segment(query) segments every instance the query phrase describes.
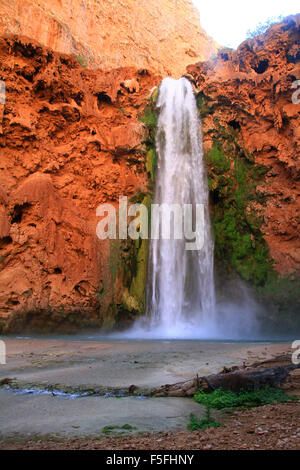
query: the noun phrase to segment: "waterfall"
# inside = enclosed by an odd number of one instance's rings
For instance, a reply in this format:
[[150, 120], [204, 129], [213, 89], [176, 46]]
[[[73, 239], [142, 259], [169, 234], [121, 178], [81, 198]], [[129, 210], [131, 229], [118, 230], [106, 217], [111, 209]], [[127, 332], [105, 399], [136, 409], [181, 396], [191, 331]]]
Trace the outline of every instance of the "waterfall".
[[[158, 224], [151, 210], [151, 235], [149, 248], [146, 316], [138, 318], [129, 330], [112, 336], [121, 338], [140, 339], [226, 339], [257, 338], [260, 333], [257, 317], [264, 315], [264, 310], [254, 298], [246, 285], [237, 279], [228, 282], [224, 279], [225, 294], [216, 303], [214, 279], [214, 245], [211, 233], [208, 184], [203, 152], [201, 121], [198, 115], [195, 97], [191, 83], [185, 77], [178, 80], [167, 78], [161, 82], [157, 103], [158, 117], [156, 136], [156, 149], [158, 157], [155, 179], [155, 190], [152, 206], [184, 206], [189, 205], [196, 210], [192, 211], [193, 229], [203, 241], [199, 249], [187, 250], [187, 240], [191, 240], [190, 234], [183, 230], [185, 237], [162, 237], [162, 230], [157, 238], [153, 236], [152, 228]], [[202, 209], [201, 220], [197, 230], [197, 210], [198, 205]], [[176, 216], [166, 222], [170, 225], [176, 227]], [[181, 221], [182, 226], [186, 221]]]
[[158, 329], [163, 337], [176, 337], [184, 335], [186, 331], [204, 330], [215, 324], [215, 300], [213, 266], [213, 253], [214, 249], [211, 231], [208, 201], [208, 187], [206, 171], [203, 156], [201, 123], [198, 116], [196, 102], [191, 83], [185, 77], [178, 80], [167, 78], [161, 82], [157, 105], [159, 113], [156, 136], [156, 148], [158, 156], [154, 204], [178, 204], [182, 207], [186, 204], [192, 204], [194, 209], [198, 203], [204, 207], [201, 228], [201, 236], [204, 242], [201, 250], [187, 251], [185, 239], [160, 239], [150, 241], [149, 266], [147, 296], [147, 310], [151, 320], [151, 329]]

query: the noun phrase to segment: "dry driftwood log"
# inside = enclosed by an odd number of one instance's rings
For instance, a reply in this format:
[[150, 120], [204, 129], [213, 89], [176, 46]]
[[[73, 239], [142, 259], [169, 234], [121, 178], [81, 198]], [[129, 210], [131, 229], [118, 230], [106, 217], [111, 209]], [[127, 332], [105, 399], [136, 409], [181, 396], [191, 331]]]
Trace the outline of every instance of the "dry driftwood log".
[[292, 364], [290, 356], [281, 356], [270, 360], [253, 364], [247, 367], [245, 364], [241, 367], [224, 368], [221, 373], [200, 377], [197, 376], [190, 380], [173, 384], [169, 384], [153, 389], [151, 394], [158, 397], [165, 396], [174, 397], [193, 396], [200, 388], [205, 391], [210, 392], [219, 388], [236, 392], [241, 390], [258, 389], [265, 385], [274, 386], [278, 386], [284, 383], [284, 382], [292, 371], [300, 367], [300, 365]]

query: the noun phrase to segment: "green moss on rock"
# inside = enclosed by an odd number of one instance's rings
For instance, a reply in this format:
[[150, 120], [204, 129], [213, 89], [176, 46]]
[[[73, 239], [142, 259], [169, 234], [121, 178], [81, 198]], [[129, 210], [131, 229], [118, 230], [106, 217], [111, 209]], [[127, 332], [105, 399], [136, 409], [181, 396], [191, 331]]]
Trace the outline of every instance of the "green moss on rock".
[[[148, 239], [139, 239], [135, 241], [136, 247], [136, 271], [135, 276], [133, 276], [132, 282], [130, 286], [130, 295], [134, 297], [137, 301], [139, 306], [139, 313], [144, 313], [146, 306], [146, 291], [147, 279], [148, 263], [149, 241]], [[143, 200], [142, 204], [146, 206], [148, 210], [148, 214], [150, 214], [150, 209], [151, 208], [152, 196], [148, 194]], [[148, 222], [150, 228], [150, 215], [149, 216], [149, 220]]]
[[157, 165], [157, 156], [155, 148], [151, 147], [152, 148], [149, 148], [146, 154], [146, 170], [152, 182], [154, 181], [156, 165]]
[[282, 276], [275, 271], [268, 247], [261, 229], [263, 207], [267, 198], [255, 189], [263, 181], [268, 168], [255, 163], [254, 155], [244, 147], [238, 131], [221, 125], [219, 120], [215, 116], [213, 133], [214, 139], [213, 146], [205, 156], [208, 169], [208, 178], [211, 202], [211, 216], [215, 242], [215, 260], [217, 279], [222, 279], [220, 286], [220, 291], [224, 282], [224, 278], [233, 279], [238, 275], [254, 287], [259, 297], [268, 307], [268, 316], [265, 320], [270, 327], [270, 320], [275, 328], [287, 331], [296, 326], [300, 327], [300, 319], [299, 315], [300, 307], [300, 279], [295, 276]]
[[215, 251], [216, 261], [226, 266], [229, 271], [234, 270], [244, 279], [256, 286], [264, 285], [273, 271], [272, 264], [269, 254], [269, 250], [260, 230], [262, 221], [253, 210], [252, 203], [260, 198], [256, 192], [256, 185], [262, 181], [265, 169], [246, 158], [242, 149], [233, 135], [226, 132], [225, 128], [221, 128], [220, 136], [206, 156], [206, 160], [208, 165], [209, 185], [213, 202], [212, 219], [215, 241]]
[[198, 111], [200, 117], [203, 118], [211, 114], [213, 114], [214, 110], [212, 104], [211, 106], [209, 98], [205, 96], [203, 92], [199, 92], [196, 98]]
[[[98, 294], [97, 299], [102, 313], [103, 329], [112, 329], [118, 326], [127, 325], [133, 321], [136, 316], [144, 314], [146, 307], [146, 288], [147, 282], [148, 260], [149, 240], [140, 238], [137, 240], [110, 240], [110, 248], [107, 266], [108, 275], [106, 280], [102, 283], [100, 291], [103, 295]], [[155, 104], [158, 94], [158, 88], [152, 94], [139, 120], [144, 123], [147, 131], [145, 142], [147, 150], [145, 154], [145, 167], [147, 172], [149, 188], [147, 192], [139, 190], [129, 199], [129, 204], [135, 204], [142, 203], [147, 207], [149, 215], [149, 231], [150, 229], [150, 211], [157, 158], [155, 147], [155, 136], [157, 121], [157, 112]]]

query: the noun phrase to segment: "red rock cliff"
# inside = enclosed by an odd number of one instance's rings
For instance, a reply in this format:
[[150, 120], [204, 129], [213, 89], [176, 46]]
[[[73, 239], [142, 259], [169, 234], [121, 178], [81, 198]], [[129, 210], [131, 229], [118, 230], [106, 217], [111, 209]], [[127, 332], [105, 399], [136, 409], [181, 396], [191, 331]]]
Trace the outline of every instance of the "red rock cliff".
[[[68, 324], [99, 325], [99, 293], [105, 281], [111, 282], [109, 264], [109, 244], [96, 238], [96, 207], [103, 202], [115, 203], [120, 195], [130, 195], [145, 188], [147, 182], [142, 142], [145, 130], [136, 117], [145, 107], [146, 99], [159, 79], [142, 70], [127, 68], [113, 70], [109, 72], [94, 72], [83, 69], [74, 57], [58, 54], [26, 38], [11, 37], [0, 39], [0, 79], [6, 83], [6, 104], [1, 106], [3, 115], [0, 134], [0, 319], [19, 322], [15, 314], [21, 313], [20, 325], [24, 332], [23, 319], [28, 326], [35, 328], [35, 321], [46, 330], [60, 327], [68, 317]], [[35, 318], [36, 311], [43, 311], [42, 318]]]
[[262, 229], [277, 270], [282, 273], [300, 273], [300, 104], [292, 103], [292, 97], [296, 89], [291, 86], [296, 80], [300, 80], [300, 15], [286, 19], [283, 23], [275, 25], [268, 30], [266, 34], [246, 41], [236, 51], [224, 50], [219, 52], [217, 60], [189, 66], [188, 71], [192, 76], [197, 89], [207, 101], [207, 107], [203, 121], [204, 146], [207, 151], [212, 145], [219, 124], [227, 128], [236, 130], [242, 145], [254, 155], [256, 162], [269, 168], [265, 183], [258, 188], [261, 193], [268, 195], [266, 206], [257, 208], [263, 213], [264, 223]]
[[190, 0], [104, 0], [0, 0], [0, 35], [7, 34], [25, 35], [59, 52], [76, 55], [90, 68], [99, 68], [107, 70], [118, 67], [133, 66], [140, 68], [146, 68], [164, 75], [180, 76], [185, 71], [185, 67], [189, 64], [208, 59], [216, 50], [216, 44], [206, 34], [200, 25], [199, 13]]

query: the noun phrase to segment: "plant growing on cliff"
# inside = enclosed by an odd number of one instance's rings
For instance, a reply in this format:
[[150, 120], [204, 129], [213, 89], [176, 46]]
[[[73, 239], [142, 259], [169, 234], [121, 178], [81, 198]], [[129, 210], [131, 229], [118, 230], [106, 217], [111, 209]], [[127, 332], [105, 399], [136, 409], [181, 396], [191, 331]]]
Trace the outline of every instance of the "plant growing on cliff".
[[300, 309], [300, 278], [295, 276], [295, 277], [288, 275], [283, 276], [273, 272], [273, 276], [270, 276], [268, 280], [264, 285], [259, 287], [258, 290], [260, 297], [270, 305], [275, 305], [277, 309], [277, 313], [273, 320], [275, 324], [274, 327], [278, 326], [282, 332], [283, 325], [286, 325], [288, 330], [289, 327], [296, 328], [300, 328], [300, 319], [299, 315]]
[[300, 278], [288, 276], [281, 276], [274, 270], [268, 247], [261, 231], [262, 220], [257, 211], [257, 205], [263, 206], [266, 201], [266, 197], [256, 190], [258, 184], [262, 182], [267, 169], [263, 166], [255, 164], [253, 155], [239, 144], [238, 131], [220, 125], [219, 119], [215, 119], [215, 141], [209, 152], [205, 155], [208, 167], [208, 177], [212, 206], [212, 223], [215, 241], [215, 259], [217, 271], [230, 276], [236, 273], [255, 287], [260, 299], [268, 305], [270, 312], [269, 318], [276, 329], [281, 324], [286, 325], [287, 332], [290, 327], [300, 325], [300, 318], [297, 314], [300, 310]]
[[[116, 324], [130, 323], [136, 316], [145, 312], [146, 300], [147, 267], [148, 257], [148, 240], [140, 238], [136, 240], [110, 240], [110, 258], [109, 263], [110, 279], [107, 291], [112, 293], [110, 305], [106, 305], [101, 295], [96, 296], [100, 305], [100, 309], [104, 312], [103, 321], [103, 327], [110, 329]], [[155, 147], [155, 136], [157, 121], [157, 113], [154, 100], [150, 100], [139, 117], [139, 120], [144, 123], [146, 130], [146, 136], [144, 142], [146, 146], [145, 159], [145, 165], [148, 176], [148, 181], [149, 191], [145, 191], [138, 188], [135, 193], [130, 199], [130, 203], [141, 203], [149, 209], [152, 199], [153, 184], [157, 158]]]
[[261, 221], [251, 208], [251, 202], [257, 201], [259, 197], [256, 193], [256, 187], [266, 171], [263, 167], [255, 165], [247, 156], [243, 150], [237, 143], [233, 132], [229, 133], [221, 127], [222, 140], [216, 141], [206, 156], [208, 165], [209, 187], [213, 201], [212, 221], [215, 239], [215, 250], [216, 260], [226, 265], [228, 269], [232, 269], [239, 273], [241, 277], [257, 286], [265, 284], [272, 271], [272, 267], [266, 243], [260, 231]]
[[142, 114], [139, 116], [139, 120], [144, 123], [147, 130], [145, 142], [146, 146], [145, 165], [146, 170], [149, 178], [149, 188], [152, 192], [153, 188], [153, 184], [155, 175], [155, 171], [157, 163], [157, 155], [156, 150], [155, 139], [157, 124], [157, 111], [155, 101], [151, 100], [146, 106]]
[[88, 62], [87, 58], [86, 58], [83, 56], [76, 56], [76, 58], [79, 64], [84, 68], [86, 68], [88, 64]]
[[249, 29], [247, 32], [247, 37], [250, 38], [254, 38], [257, 36], [264, 34], [267, 30], [269, 28], [275, 24], [280, 22], [285, 18], [281, 15], [277, 17], [272, 17], [268, 18], [265, 22], [261, 23], [263, 22], [258, 23], [256, 27], [252, 30]]
[[146, 143], [149, 146], [155, 146], [155, 138], [157, 123], [157, 111], [154, 103], [148, 103], [145, 108], [143, 112], [139, 117], [139, 120], [144, 123], [146, 127], [148, 132], [147, 131]]
[[208, 115], [213, 113], [213, 109], [208, 106], [208, 101], [206, 96], [201, 92], [199, 92], [196, 99], [197, 101], [197, 106], [199, 114], [202, 117], [200, 118], [204, 118]]

